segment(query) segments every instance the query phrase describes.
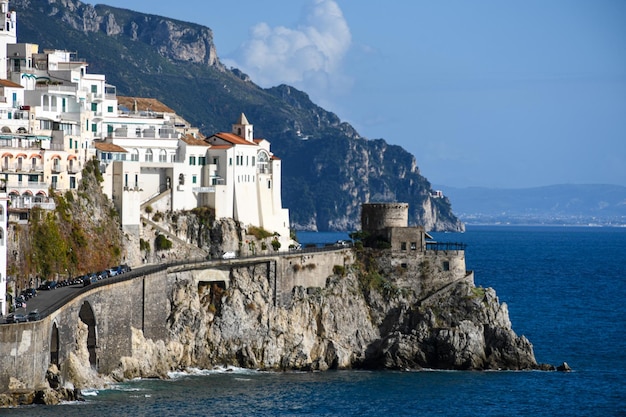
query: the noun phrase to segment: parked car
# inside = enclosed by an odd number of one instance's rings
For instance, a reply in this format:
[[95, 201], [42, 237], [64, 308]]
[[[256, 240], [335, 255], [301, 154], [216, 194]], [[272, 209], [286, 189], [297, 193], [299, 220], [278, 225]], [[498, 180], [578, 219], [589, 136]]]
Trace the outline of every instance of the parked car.
[[92, 275], [83, 277], [83, 286], [87, 286], [98, 281], [96, 280], [98, 280], [95, 274]]
[[236, 255], [234, 251], [227, 251], [229, 252], [225, 252], [222, 256], [222, 259], [232, 259], [236, 258]]
[[57, 282], [53, 281], [47, 281], [45, 282], [39, 286], [38, 290], [52, 290], [56, 289], [57, 285]]
[[38, 310], [36, 309], [29, 312], [27, 318], [28, 321], [36, 321], [40, 320], [40, 315]]
[[37, 296], [37, 292], [35, 288], [29, 288], [23, 291], [30, 295], [28, 296], [31, 298]]
[[27, 317], [23, 314], [16, 313], [12, 313], [8, 315], [6, 319], [6, 323], [14, 323], [25, 322], [27, 321]]

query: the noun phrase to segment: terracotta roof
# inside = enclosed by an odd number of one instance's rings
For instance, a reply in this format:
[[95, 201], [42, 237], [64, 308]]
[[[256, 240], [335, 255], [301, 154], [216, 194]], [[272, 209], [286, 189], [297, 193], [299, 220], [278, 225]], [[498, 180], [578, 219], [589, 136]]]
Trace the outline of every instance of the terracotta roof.
[[125, 106], [128, 110], [133, 111], [136, 103], [137, 111], [151, 111], [159, 113], [170, 113], [175, 114], [175, 111], [156, 99], [151, 98], [131, 97], [121, 96], [117, 96], [118, 106]]
[[211, 149], [218, 149], [216, 150], [223, 149], [229, 149], [233, 147], [233, 145], [223, 144], [221, 145], [213, 145], [212, 144]]
[[0, 79], [0, 86], [6, 87], [19, 88], [23, 88], [23, 86], [19, 84], [13, 82], [9, 80], [4, 79]]
[[256, 144], [252, 142], [250, 142], [232, 133], [219, 132], [221, 133], [217, 133], [213, 136], [215, 136], [230, 143], [234, 145], [249, 145], [256, 146]]
[[206, 147], [210, 146], [210, 144], [204, 140], [198, 139], [189, 134], [182, 137], [181, 136], [181, 140], [189, 145], [196, 146], [206, 146]]
[[273, 155], [269, 158], [272, 160], [276, 160], [280, 161], [282, 159], [276, 156]]
[[98, 142], [100, 143], [95, 143], [95, 148], [100, 151], [105, 152], [111, 152], [128, 153], [125, 149], [120, 146], [110, 143], [102, 143]]

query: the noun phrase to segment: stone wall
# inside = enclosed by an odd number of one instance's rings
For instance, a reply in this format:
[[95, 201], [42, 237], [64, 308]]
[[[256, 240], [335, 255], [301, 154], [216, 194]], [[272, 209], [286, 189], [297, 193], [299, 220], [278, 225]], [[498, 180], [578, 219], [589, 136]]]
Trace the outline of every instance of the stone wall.
[[[244, 269], [252, 281], [265, 283], [263, 292], [269, 290], [271, 294], [264, 294], [279, 309], [289, 305], [294, 298], [294, 288], [325, 288], [337, 265], [346, 268], [355, 263], [355, 251], [347, 249], [315, 252], [295, 252], [289, 255], [194, 263], [175, 266], [154, 266], [143, 276], [140, 271], [132, 271], [138, 276], [127, 280], [111, 278], [80, 290], [76, 298], [40, 321], [0, 326], [0, 392], [16, 386], [10, 378], [18, 378], [21, 387], [36, 389], [45, 386], [46, 371], [50, 363], [58, 364], [63, 381], [71, 381], [79, 388], [90, 385], [91, 381], [80, 377], [81, 369], [93, 369], [102, 374], [110, 374], [119, 367], [121, 361], [137, 354], [133, 341], [138, 331], [153, 344], [167, 344], [172, 338], [167, 324], [172, 314], [171, 300], [175, 292], [180, 290], [179, 280], [189, 281], [189, 290], [198, 292], [197, 301], [215, 284], [226, 289]], [[394, 277], [398, 283], [416, 288], [417, 293], [429, 295], [421, 288], [439, 288], [466, 276], [464, 251], [427, 251], [408, 257], [406, 252], [384, 251], [383, 255], [373, 252], [381, 272]], [[54, 342], [58, 332], [58, 347]], [[295, 291], [300, 296], [304, 291]]]

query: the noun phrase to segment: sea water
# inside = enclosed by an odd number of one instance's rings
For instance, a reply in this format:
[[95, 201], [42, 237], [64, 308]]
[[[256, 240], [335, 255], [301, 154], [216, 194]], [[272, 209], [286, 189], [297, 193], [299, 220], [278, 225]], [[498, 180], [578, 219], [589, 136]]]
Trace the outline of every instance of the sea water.
[[[558, 364], [565, 361], [574, 369], [571, 373], [528, 371], [511, 372], [441, 371], [351, 371], [270, 373], [233, 368], [208, 371], [196, 370], [171, 375], [169, 380], [138, 380], [121, 384], [106, 390], [87, 391], [86, 401], [49, 407], [40, 406], [0, 411], [0, 415], [43, 416], [348, 416], [609, 416], [626, 415], [626, 320], [626, 228], [514, 227], [469, 227], [465, 234], [432, 233], [435, 240], [467, 243], [466, 265], [475, 272], [476, 285], [495, 288], [501, 302], [507, 303], [514, 331], [528, 337], [533, 344], [538, 362]], [[324, 244], [347, 239], [347, 233], [298, 234], [301, 243]]]

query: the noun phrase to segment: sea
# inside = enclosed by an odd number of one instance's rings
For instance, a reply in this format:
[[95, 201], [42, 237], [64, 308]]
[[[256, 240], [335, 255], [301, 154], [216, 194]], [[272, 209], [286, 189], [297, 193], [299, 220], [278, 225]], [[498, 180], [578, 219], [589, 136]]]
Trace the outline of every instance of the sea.
[[[500, 301], [507, 304], [513, 328], [518, 335], [524, 335], [532, 342], [537, 362], [558, 365], [566, 361], [573, 370], [569, 372], [513, 371], [377, 371], [269, 372], [232, 368], [205, 370], [196, 369], [170, 375], [168, 380], [134, 380], [101, 390], [84, 390], [86, 401], [52, 406], [33, 406], [0, 410], [2, 416], [362, 416], [626, 416], [626, 228], [543, 226], [468, 226], [465, 233], [432, 233], [434, 240], [466, 243], [466, 267], [474, 271], [476, 285], [495, 288]], [[348, 233], [298, 233], [301, 244], [323, 244], [348, 239]]]

